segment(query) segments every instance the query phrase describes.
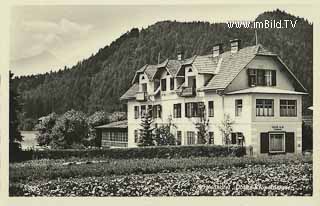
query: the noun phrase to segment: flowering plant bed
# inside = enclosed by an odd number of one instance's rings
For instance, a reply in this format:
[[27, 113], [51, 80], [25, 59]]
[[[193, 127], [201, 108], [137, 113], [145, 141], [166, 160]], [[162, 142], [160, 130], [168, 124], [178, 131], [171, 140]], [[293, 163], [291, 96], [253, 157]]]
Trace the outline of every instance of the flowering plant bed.
[[242, 157], [200, 158], [180, 159], [110, 160], [110, 162], [87, 164], [63, 165], [63, 161], [44, 160], [21, 163], [10, 164], [10, 196], [196, 196], [221, 196], [228, 195], [232, 196], [247, 195], [293, 195], [297, 196], [306, 195], [312, 195], [312, 157], [294, 156], [274, 156], [272, 157]]

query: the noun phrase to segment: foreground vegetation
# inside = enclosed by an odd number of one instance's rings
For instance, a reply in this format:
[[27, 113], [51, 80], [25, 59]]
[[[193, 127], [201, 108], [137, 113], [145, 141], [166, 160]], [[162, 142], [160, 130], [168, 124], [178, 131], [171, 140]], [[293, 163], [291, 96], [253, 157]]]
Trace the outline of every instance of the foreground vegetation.
[[217, 158], [207, 157], [172, 159], [148, 159], [110, 160], [97, 159], [89, 161], [85, 159], [74, 159], [72, 164], [67, 164], [62, 160], [34, 160], [22, 163], [10, 164], [10, 196], [17, 196], [164, 196], [176, 195], [180, 196], [199, 195], [312, 195], [312, 158], [301, 156], [271, 156], [255, 158], [251, 157], [221, 157]]

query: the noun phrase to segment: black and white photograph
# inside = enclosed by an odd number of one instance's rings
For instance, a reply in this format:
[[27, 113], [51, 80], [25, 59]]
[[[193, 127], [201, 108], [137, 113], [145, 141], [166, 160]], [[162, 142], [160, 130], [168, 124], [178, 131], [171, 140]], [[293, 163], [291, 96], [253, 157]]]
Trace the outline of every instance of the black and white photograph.
[[222, 4], [208, 5], [50, 5], [15, 5], [10, 8], [9, 74], [9, 138], [8, 197], [182, 197], [279, 196], [314, 196], [313, 173], [313, 112], [315, 108], [313, 96], [313, 44], [314, 22], [308, 5], [287, 6]]

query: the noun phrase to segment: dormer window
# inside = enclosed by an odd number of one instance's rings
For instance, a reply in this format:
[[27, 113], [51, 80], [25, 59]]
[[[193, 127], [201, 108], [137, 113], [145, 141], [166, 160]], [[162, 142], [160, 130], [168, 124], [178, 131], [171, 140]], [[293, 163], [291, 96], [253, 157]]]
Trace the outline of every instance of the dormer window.
[[147, 92], [147, 83], [144, 83], [142, 84], [141, 85], [142, 92]]
[[248, 85], [249, 87], [260, 86], [276, 86], [276, 71], [274, 70], [255, 69], [248, 69]]
[[193, 69], [189, 68], [188, 72], [192, 72], [192, 70]]
[[161, 91], [166, 91], [166, 79], [161, 79]]

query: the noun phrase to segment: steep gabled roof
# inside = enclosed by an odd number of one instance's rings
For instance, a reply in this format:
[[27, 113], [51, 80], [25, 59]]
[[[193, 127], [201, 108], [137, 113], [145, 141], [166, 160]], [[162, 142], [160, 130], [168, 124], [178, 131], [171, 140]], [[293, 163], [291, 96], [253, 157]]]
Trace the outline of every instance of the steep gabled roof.
[[235, 53], [231, 53], [230, 51], [222, 53], [220, 58], [222, 58], [222, 59], [219, 71], [208, 83], [203, 89], [204, 90], [209, 90], [222, 89], [226, 88], [229, 84], [246, 65], [254, 58], [257, 53], [259, 46], [260, 45], [254, 45], [256, 46], [252, 46], [241, 49], [237, 52]]
[[198, 73], [203, 73], [214, 74], [220, 58], [221, 58], [221, 55], [217, 57], [213, 57], [212, 54], [208, 54], [210, 55], [198, 56], [196, 57], [192, 65], [197, 69]]
[[120, 98], [120, 100], [123, 100], [134, 99], [136, 95], [136, 93], [139, 89], [139, 85], [138, 83], [134, 83]]

